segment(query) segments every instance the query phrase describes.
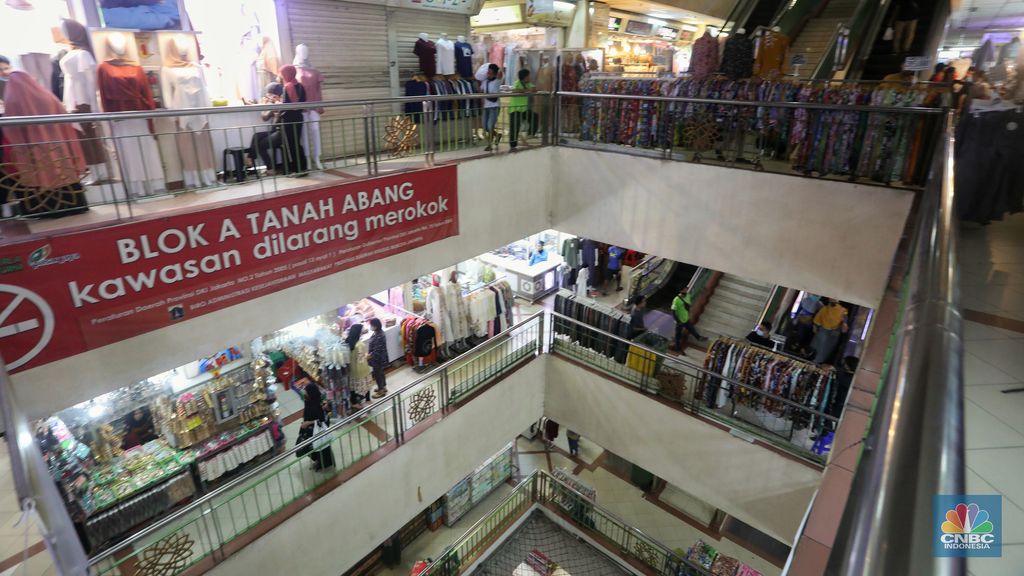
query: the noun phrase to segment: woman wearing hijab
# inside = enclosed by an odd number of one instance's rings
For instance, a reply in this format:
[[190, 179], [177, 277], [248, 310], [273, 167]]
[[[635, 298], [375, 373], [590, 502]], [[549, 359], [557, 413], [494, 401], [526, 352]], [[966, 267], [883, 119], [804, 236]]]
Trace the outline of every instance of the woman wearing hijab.
[[[78, 140], [78, 134], [71, 124], [59, 124], [12, 126], [3, 130], [4, 164], [3, 171], [7, 174], [0, 174], [0, 197], [4, 202], [20, 200], [22, 212], [39, 216], [58, 217], [87, 210], [81, 176], [85, 170], [84, 156]], [[7, 80], [4, 96], [5, 117], [58, 115], [66, 113], [62, 102], [24, 71], [12, 71]], [[7, 198], [8, 194], [13, 194], [15, 198]]]
[[[306, 172], [306, 157], [301, 145], [301, 140], [304, 118], [302, 110], [292, 109], [281, 112], [281, 121], [284, 134], [284, 151], [286, 159], [286, 169], [288, 173]], [[293, 65], [286, 65], [279, 69], [284, 91], [283, 103], [288, 104], [302, 103], [306, 101], [306, 93], [304, 87], [297, 81], [297, 68]]]
[[[301, 425], [303, 432], [299, 435], [298, 444], [313, 436], [318, 423], [325, 428], [328, 424], [327, 416], [323, 406], [323, 395], [318, 385], [311, 381], [304, 389], [304, 398], [303, 421]], [[314, 450], [309, 453], [313, 463], [313, 469], [317, 471], [335, 466], [332, 449], [329, 445], [319, 450]]]

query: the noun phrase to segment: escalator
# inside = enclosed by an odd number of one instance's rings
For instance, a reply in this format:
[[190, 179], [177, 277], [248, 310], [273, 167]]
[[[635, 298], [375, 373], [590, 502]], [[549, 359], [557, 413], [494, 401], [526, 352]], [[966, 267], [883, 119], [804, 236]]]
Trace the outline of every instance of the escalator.
[[668, 308], [672, 300], [682, 287], [688, 285], [699, 267], [655, 256], [648, 256], [633, 270], [630, 291], [631, 300], [637, 295], [643, 295], [647, 301], [647, 309]]
[[869, 55], [860, 70], [860, 79], [867, 80], [879, 80], [887, 75], [901, 70], [903, 61], [906, 56], [921, 56], [930, 55], [933, 51], [930, 46], [932, 42], [934, 25], [939, 17], [944, 17], [943, 9], [939, 3], [932, 4], [925, 1], [918, 1], [919, 11], [919, 16], [911, 48], [907, 54], [896, 54], [891, 40], [884, 40], [885, 31], [887, 27], [891, 25], [895, 6], [890, 5], [885, 13], [885, 17], [879, 31], [875, 36]]

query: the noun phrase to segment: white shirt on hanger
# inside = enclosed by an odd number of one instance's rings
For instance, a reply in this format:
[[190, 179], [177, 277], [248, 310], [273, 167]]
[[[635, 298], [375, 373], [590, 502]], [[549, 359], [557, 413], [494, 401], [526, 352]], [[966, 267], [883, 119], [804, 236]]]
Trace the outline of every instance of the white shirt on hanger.
[[436, 42], [437, 73], [441, 75], [452, 75], [456, 73], [455, 58], [455, 47], [453, 41], [446, 39], [441, 39]]

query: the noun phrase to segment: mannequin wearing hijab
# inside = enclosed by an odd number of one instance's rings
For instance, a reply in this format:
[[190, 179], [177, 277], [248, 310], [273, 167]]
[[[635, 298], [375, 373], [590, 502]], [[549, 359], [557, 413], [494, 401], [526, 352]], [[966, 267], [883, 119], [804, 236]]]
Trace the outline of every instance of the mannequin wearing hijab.
[[[97, 97], [97, 64], [91, 46], [88, 32], [84, 26], [73, 20], [64, 19], [61, 23], [61, 30], [69, 45], [69, 49], [58, 63], [64, 77], [62, 98], [67, 113], [83, 113], [100, 112]], [[87, 184], [97, 180], [101, 181], [109, 178], [106, 163], [107, 158], [93, 122], [83, 122], [78, 124], [78, 129], [81, 133], [80, 144], [90, 173], [83, 183]]]
[[[134, 45], [134, 39], [129, 43], [128, 33], [112, 32], [106, 37], [107, 59], [99, 65], [97, 73], [100, 101], [104, 112], [138, 111], [153, 110], [156, 106], [146, 73], [133, 59], [129, 47]], [[123, 180], [130, 196], [134, 198], [141, 198], [166, 192], [162, 160], [154, 137], [146, 120], [134, 119], [110, 122]]]
[[[286, 160], [286, 173], [302, 173], [307, 171], [306, 158], [301, 145], [302, 139], [304, 116], [302, 110], [287, 110], [281, 113], [282, 129], [284, 133], [283, 143]], [[286, 104], [306, 102], [306, 92], [303, 86], [297, 79], [297, 68], [293, 65], [286, 65], [280, 68], [280, 74], [284, 90], [284, 97], [283, 102]]]
[[[162, 47], [164, 56], [161, 71], [161, 89], [164, 106], [169, 109], [182, 109], [208, 107], [211, 103], [202, 69], [198, 63], [198, 51], [195, 37], [182, 33], [167, 39]], [[194, 115], [175, 118], [176, 129], [175, 140], [186, 188], [199, 188], [214, 185], [217, 181], [214, 150], [207, 116]]]
[[[304, 44], [298, 44], [295, 49], [296, 56], [293, 62], [298, 72], [298, 81], [306, 91], [307, 102], [317, 102], [322, 101], [322, 74], [309, 63], [309, 48]], [[304, 111], [305, 124], [306, 128], [304, 142], [308, 154], [309, 166], [323, 171], [321, 160], [320, 117], [324, 112], [324, 108], [318, 108]]]
[[[23, 213], [52, 217], [82, 212], [87, 209], [80, 177], [86, 168], [77, 133], [69, 124], [47, 124], [43, 125], [7, 127], [3, 133], [5, 149], [5, 176], [0, 182], [5, 197], [13, 191], [15, 198], [4, 198], [5, 203], [19, 199]], [[5, 114], [9, 116], [36, 116], [65, 114], [64, 106], [51, 92], [42, 86], [26, 72], [14, 71], [8, 76], [4, 95]]]

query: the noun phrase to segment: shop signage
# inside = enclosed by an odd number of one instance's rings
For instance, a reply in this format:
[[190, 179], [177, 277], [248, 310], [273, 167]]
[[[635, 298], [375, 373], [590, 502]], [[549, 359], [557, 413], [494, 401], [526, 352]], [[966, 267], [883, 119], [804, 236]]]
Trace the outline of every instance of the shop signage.
[[455, 13], [472, 15], [477, 14], [480, 10], [483, 0], [401, 0], [400, 6], [408, 8], [420, 9]]
[[930, 70], [932, 67], [931, 58], [926, 56], [919, 57], [906, 57], [903, 66], [903, 70], [910, 71], [917, 71]]
[[668, 40], [674, 40], [678, 39], [679, 35], [679, 29], [674, 28], [670, 27], [660, 27], [657, 34], [660, 38]]
[[608, 22], [608, 30], [614, 32], [619, 32], [621, 29], [623, 18], [619, 17], [609, 17]]
[[273, 198], [105, 228], [75, 232], [0, 247], [0, 262], [22, 259], [29, 264], [0, 277], [0, 351], [10, 370], [27, 369], [139, 335], [335, 273], [458, 235], [457, 168], [449, 166], [279, 196]]
[[[571, 25], [576, 7], [575, 4], [561, 0], [553, 0], [545, 5], [544, 0], [528, 0], [527, 7], [526, 20], [528, 23], [562, 27], [567, 27]], [[534, 9], [531, 13], [531, 5]], [[546, 8], [550, 5], [550, 9]]]
[[625, 33], [629, 34], [645, 36], [651, 35], [653, 28], [653, 24], [636, 20], [629, 20], [626, 25]]
[[514, 6], [506, 6], [485, 8], [478, 14], [470, 18], [471, 27], [483, 27], [522, 23], [522, 7], [518, 5]]

